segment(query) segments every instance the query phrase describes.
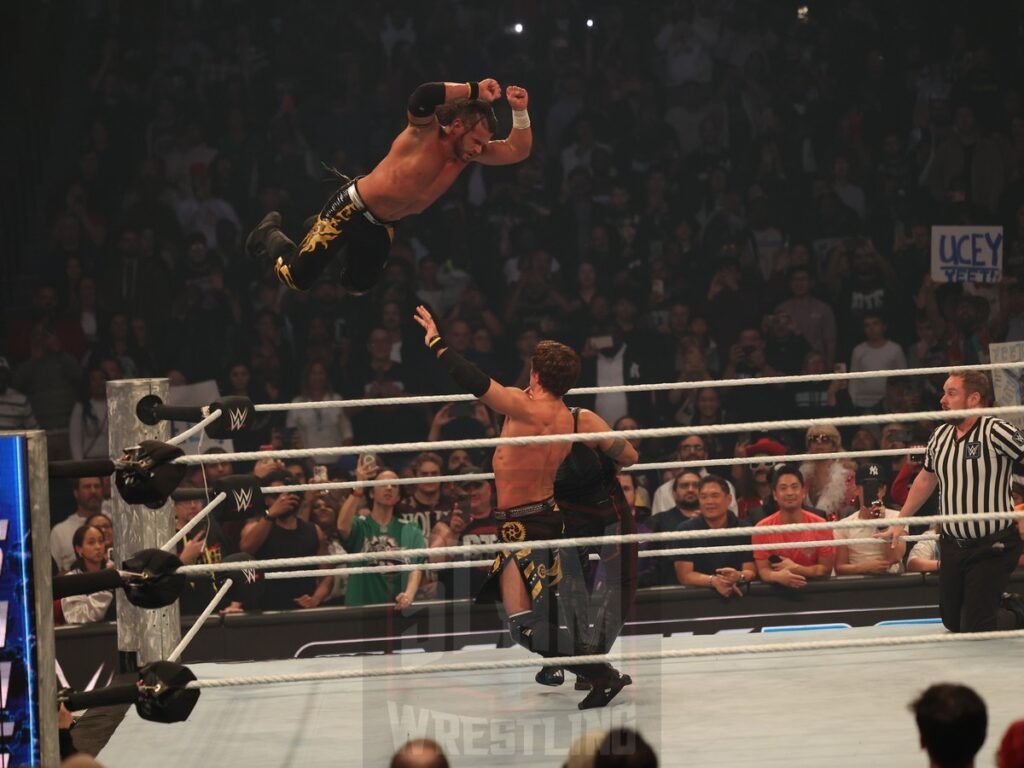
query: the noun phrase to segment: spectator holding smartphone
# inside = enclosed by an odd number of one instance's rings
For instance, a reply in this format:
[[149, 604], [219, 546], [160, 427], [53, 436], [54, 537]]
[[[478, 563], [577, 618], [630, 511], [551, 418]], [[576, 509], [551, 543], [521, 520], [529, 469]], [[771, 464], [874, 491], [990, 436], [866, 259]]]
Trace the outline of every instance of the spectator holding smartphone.
[[[319, 528], [297, 516], [301, 499], [297, 494], [284, 493], [280, 494], [265, 494], [267, 508], [263, 515], [249, 520], [241, 532], [241, 549], [254, 555], [257, 560], [304, 557], [327, 554], [327, 538]], [[333, 577], [326, 576], [318, 580], [314, 578], [271, 580], [263, 580], [258, 608], [273, 610], [316, 607], [332, 593]], [[293, 477], [285, 470], [275, 470], [263, 477], [263, 486], [281, 486], [292, 483]]]
[[427, 441], [474, 439], [496, 436], [497, 432], [489, 410], [481, 401], [469, 402], [458, 401], [446, 404], [437, 411], [432, 420]]
[[[400, 499], [399, 487], [391, 483], [366, 489], [356, 488], [343, 504], [338, 514], [337, 529], [347, 552], [381, 552], [389, 554], [373, 562], [377, 564], [405, 564], [411, 560], [401, 554], [401, 549], [426, 548], [426, 543], [422, 531], [416, 523], [404, 523], [394, 513]], [[355, 574], [348, 577], [345, 600], [347, 606], [393, 603], [399, 610], [411, 606], [424, 574], [421, 570], [403, 572]], [[398, 479], [395, 472], [374, 462], [370, 464], [362, 456], [356, 467], [357, 479], [363, 481], [374, 479]], [[369, 514], [364, 516], [357, 515], [364, 495], [369, 497], [372, 503]], [[418, 557], [414, 562], [422, 562], [424, 558]]]
[[[923, 467], [925, 456], [926, 440], [919, 436], [911, 437], [909, 448], [914, 452], [910, 454], [893, 481], [890, 494], [893, 501], [901, 505], [905, 502], [911, 485]], [[933, 494], [933, 500], [937, 500], [937, 494]]]
[[[456, 487], [461, 496], [447, 516], [434, 525], [429, 544], [430, 548], [472, 544], [491, 544], [499, 541], [498, 531], [499, 523], [494, 516], [493, 497], [493, 487], [489, 481], [471, 480], [458, 483]], [[442, 591], [439, 597], [452, 598], [466, 598], [476, 594], [486, 579], [491, 566], [482, 566], [477, 568], [444, 570], [439, 573], [438, 580]], [[485, 470], [469, 464], [459, 469], [457, 474], [462, 475], [482, 474]], [[451, 561], [456, 558], [450, 555], [433, 555], [429, 558], [431, 562]], [[458, 559], [485, 559], [494, 553], [476, 553]]]
[[[228, 555], [233, 554], [235, 549], [223, 534], [216, 520], [210, 515], [180, 541], [177, 546], [178, 557], [185, 565], [219, 563]], [[182, 615], [197, 615], [202, 612], [221, 586], [214, 574], [204, 576], [189, 580], [187, 586], [180, 599], [180, 607]], [[200, 498], [174, 501], [175, 529], [180, 530], [196, 516], [205, 504]], [[241, 610], [241, 603], [226, 603], [223, 609], [236, 612]], [[197, 487], [183, 484], [182, 488]]]
[[[873, 526], [866, 525], [862, 527], [835, 529], [834, 534], [837, 541], [836, 549], [835, 568], [837, 575], [871, 574], [890, 573], [897, 574], [902, 572], [902, 561], [906, 548], [906, 542], [901, 542], [895, 549], [882, 540], [869, 544], [841, 544], [843, 540], [852, 539], [871, 538], [881, 530]], [[855, 478], [858, 509], [844, 519], [849, 520], [861, 519], [898, 518], [899, 512], [895, 509], [889, 509], [884, 506], [888, 476], [884, 467], [877, 462], [869, 462], [858, 468]]]

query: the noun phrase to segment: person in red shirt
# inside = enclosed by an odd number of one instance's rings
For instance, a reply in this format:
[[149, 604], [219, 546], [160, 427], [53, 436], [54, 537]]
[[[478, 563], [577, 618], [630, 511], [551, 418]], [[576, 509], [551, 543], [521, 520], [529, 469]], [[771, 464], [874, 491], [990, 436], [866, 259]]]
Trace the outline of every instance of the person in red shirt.
[[800, 547], [801, 542], [833, 540], [832, 530], [785, 533], [770, 533], [770, 526], [799, 523], [824, 523], [823, 518], [803, 509], [806, 493], [804, 479], [799, 469], [794, 465], [783, 465], [775, 470], [771, 479], [773, 496], [780, 510], [759, 522], [755, 527], [756, 533], [752, 537], [752, 544], [777, 543], [793, 543], [793, 548], [754, 551], [754, 557], [760, 578], [767, 583], [774, 583], [791, 588], [805, 587], [808, 579], [827, 578], [833, 573], [835, 550], [832, 546], [812, 547]]

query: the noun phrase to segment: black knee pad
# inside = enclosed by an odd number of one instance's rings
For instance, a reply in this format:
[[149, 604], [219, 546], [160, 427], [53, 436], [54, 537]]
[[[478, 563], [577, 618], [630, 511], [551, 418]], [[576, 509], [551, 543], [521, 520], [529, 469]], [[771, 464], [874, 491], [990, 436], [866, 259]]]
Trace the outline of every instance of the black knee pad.
[[367, 294], [380, 282], [386, 267], [386, 258], [376, 259], [356, 251], [350, 246], [347, 256], [346, 263], [341, 272], [340, 283], [347, 293], [358, 296]]
[[541, 652], [540, 634], [543, 629], [542, 624], [549, 623], [540, 617], [535, 610], [511, 615], [508, 618], [508, 628], [513, 641], [532, 652]]

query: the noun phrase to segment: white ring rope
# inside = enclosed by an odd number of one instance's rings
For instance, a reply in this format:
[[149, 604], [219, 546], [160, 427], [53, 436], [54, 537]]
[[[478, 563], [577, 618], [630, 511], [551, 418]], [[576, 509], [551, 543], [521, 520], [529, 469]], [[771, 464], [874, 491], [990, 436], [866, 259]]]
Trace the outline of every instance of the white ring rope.
[[[670, 469], [700, 468], [750, 464], [771, 464], [838, 459], [853, 459], [875, 457], [892, 457], [924, 452], [924, 446], [916, 448], [888, 449], [810, 454], [812, 453], [776, 456], [737, 457], [718, 459], [641, 463], [621, 468], [621, 472], [626, 473]], [[263, 494], [295, 493], [310, 491], [340, 490], [391, 485], [399, 486], [432, 483], [458, 483], [494, 480], [494, 473], [399, 478], [379, 480], [349, 481], [261, 487]]]
[[227, 498], [226, 493], [222, 492], [215, 497], [178, 531], [175, 534], [171, 539], [161, 547], [164, 551], [173, 552], [177, 544], [180, 541], [204, 519], [221, 503]]
[[[274, 571], [263, 574], [265, 579], [275, 580], [373, 573], [409, 572], [418, 570], [429, 571], [491, 566], [494, 558], [486, 560], [458, 560], [441, 562], [413, 564], [393, 564], [347, 568], [302, 570], [296, 571]], [[888, 544], [888, 540], [877, 538], [854, 538], [799, 542], [779, 542], [762, 544], [736, 545], [658, 550], [645, 550], [638, 552], [638, 557], [657, 557], [751, 551], [766, 551], [799, 548], [815, 548], [867, 544]], [[923, 534], [914, 536], [903, 536], [899, 539], [904, 542], [929, 541], [938, 540], [938, 536], [931, 534]]]
[[620, 663], [664, 659], [688, 659], [714, 657], [857, 648], [893, 647], [953, 642], [975, 642], [999, 639], [1012, 640], [1024, 638], [1024, 630], [956, 633], [879, 638], [855, 638], [836, 640], [805, 641], [789, 643], [769, 643], [735, 646], [635, 652], [618, 654], [516, 659], [432, 665], [390, 666], [378, 669], [334, 670], [330, 671], [197, 680], [187, 683], [186, 688], [216, 688], [298, 682], [312, 682], [439, 673], [453, 673], [501, 669], [535, 668], [540, 665], [564, 667], [568, 665], [610, 662]]
[[[709, 554], [750, 551], [764, 551], [788, 549], [820, 548], [867, 544], [889, 544], [891, 539], [870, 537], [872, 538], [831, 539], [811, 541], [783, 542], [743, 545], [736, 545], [655, 550], [647, 550], [637, 554], [641, 557], [676, 556], [690, 554]], [[932, 534], [922, 534], [914, 536], [901, 536], [900, 540], [905, 542], [928, 541], [938, 541], [940, 536]], [[748, 527], [752, 535], [768, 535], [758, 533], [755, 526]], [[890, 518], [890, 523], [894, 523], [895, 518]]]
[[[707, 388], [744, 387], [774, 384], [790, 384], [840, 380], [870, 379], [905, 376], [949, 374], [952, 370], [1003, 370], [1024, 368], [1024, 362], [1008, 362], [955, 366], [910, 368], [838, 373], [786, 375], [782, 376], [670, 382], [643, 384], [585, 387], [574, 388], [567, 392], [566, 396], [612, 393], [688, 390]], [[470, 394], [456, 394], [357, 399], [291, 403], [268, 403], [255, 405], [254, 410], [258, 412], [304, 410], [336, 408], [426, 404], [474, 401], [479, 399]]]
[[894, 423], [909, 421], [944, 421], [988, 414], [1024, 414], [1024, 406], [1004, 406], [991, 408], [928, 411], [893, 414], [873, 414], [817, 419], [800, 419], [675, 427], [583, 433], [572, 433], [425, 442], [376, 444], [369, 445], [194, 455], [180, 457], [171, 462], [177, 464], [198, 464], [269, 459], [291, 459], [321, 456], [339, 456], [372, 453], [380, 454], [448, 450], [459, 448], [488, 448], [504, 445], [521, 446], [571, 442], [593, 442], [615, 437], [626, 439], [682, 436], [795, 429], [804, 429], [822, 424], [837, 426]]
[[[555, 549], [577, 546], [685, 540], [716, 537], [748, 536], [757, 528], [748, 526], [707, 530], [677, 531], [552, 539], [515, 542], [497, 542], [481, 544], [399, 550], [403, 558], [437, 555], [457, 555], [513, 551], [527, 547], [534, 549]], [[187, 574], [239, 570], [268, 570], [272, 568], [357, 562], [394, 557], [394, 552], [371, 551], [317, 556], [190, 565], [180, 567], [177, 572]], [[895, 525], [925, 525], [950, 523], [950, 515], [908, 517], [901, 519], [892, 518], [864, 519], [785, 524], [764, 527], [760, 535], [867, 527], [891, 527]], [[981, 512], [970, 516], [971, 521], [990, 520], [1013, 520], [1024, 517], [1024, 511]]]
[[176, 435], [165, 442], [170, 445], [179, 445], [198, 433], [205, 429], [205, 427], [217, 420], [222, 414], [221, 410], [216, 409], [191, 427]]
[[227, 578], [223, 584], [181, 640], [168, 657], [167, 661], [176, 662], [187, 648], [187, 647], [217, 606], [222, 598], [233, 585], [233, 579]]

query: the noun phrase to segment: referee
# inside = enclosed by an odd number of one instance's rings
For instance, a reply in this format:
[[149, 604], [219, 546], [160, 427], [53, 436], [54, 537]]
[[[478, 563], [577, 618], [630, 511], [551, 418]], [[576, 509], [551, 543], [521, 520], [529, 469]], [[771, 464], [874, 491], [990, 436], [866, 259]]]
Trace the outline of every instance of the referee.
[[[924, 465], [913, 483], [899, 517], [913, 516], [939, 486], [940, 514], [949, 519], [941, 526], [939, 582], [940, 613], [944, 626], [952, 632], [975, 632], [1024, 628], [1024, 602], [1017, 595], [1003, 595], [1021, 553], [1022, 543], [1015, 520], [973, 520], [978, 512], [1012, 511], [1011, 482], [1014, 464], [1024, 458], [1024, 436], [1016, 427], [999, 418], [982, 415], [950, 420], [935, 429], [928, 443]], [[981, 371], [952, 371], [943, 385], [942, 410], [974, 409], [987, 405], [990, 391], [988, 376]], [[905, 526], [895, 524], [883, 534], [895, 543], [905, 532]]]

